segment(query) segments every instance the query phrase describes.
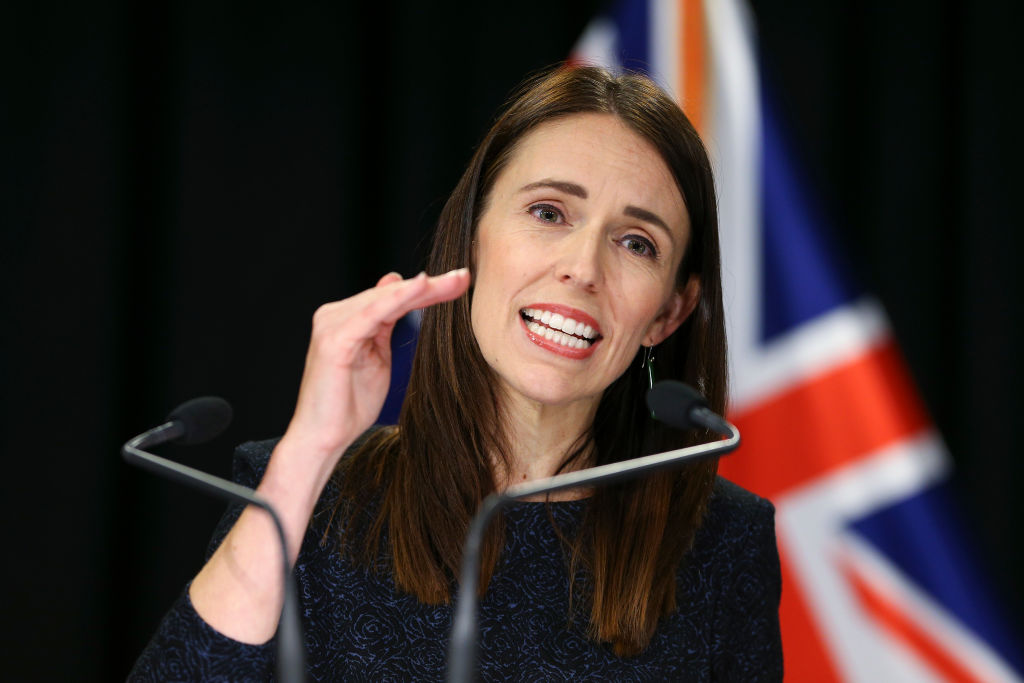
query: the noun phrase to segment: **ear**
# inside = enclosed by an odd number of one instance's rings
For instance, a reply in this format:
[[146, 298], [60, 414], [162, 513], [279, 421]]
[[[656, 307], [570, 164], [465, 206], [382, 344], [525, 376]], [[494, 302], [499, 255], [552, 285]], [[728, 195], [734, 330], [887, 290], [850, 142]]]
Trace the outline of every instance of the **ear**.
[[701, 287], [699, 277], [692, 275], [684, 287], [673, 291], [658, 317], [653, 321], [643, 342], [645, 346], [653, 346], [659, 344], [675, 332], [682, 323], [692, 314], [699, 300]]

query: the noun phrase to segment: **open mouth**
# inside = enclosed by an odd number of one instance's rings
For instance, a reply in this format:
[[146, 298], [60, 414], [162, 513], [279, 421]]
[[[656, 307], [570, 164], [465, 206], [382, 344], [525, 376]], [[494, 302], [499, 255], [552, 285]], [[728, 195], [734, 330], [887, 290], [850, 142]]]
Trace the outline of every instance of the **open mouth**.
[[520, 311], [520, 315], [529, 331], [554, 343], [573, 349], [586, 349], [601, 338], [600, 333], [592, 326], [584, 322], [551, 311], [538, 308], [525, 308]]

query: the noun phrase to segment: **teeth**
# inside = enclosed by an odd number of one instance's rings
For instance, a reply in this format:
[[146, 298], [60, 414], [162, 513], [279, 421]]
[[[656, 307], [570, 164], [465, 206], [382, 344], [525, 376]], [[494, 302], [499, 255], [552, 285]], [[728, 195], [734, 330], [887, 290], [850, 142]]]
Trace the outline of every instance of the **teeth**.
[[[570, 348], [581, 349], [589, 348], [590, 344], [588, 340], [578, 338], [550, 328], [534, 321], [527, 324], [527, 329], [534, 334], [538, 336]], [[526, 315], [531, 315], [528, 311]]]
[[546, 310], [530, 308], [526, 308], [521, 310], [528, 319], [527, 328], [533, 333], [563, 345], [575, 348], [586, 348], [593, 342], [597, 332], [593, 327], [582, 322]]

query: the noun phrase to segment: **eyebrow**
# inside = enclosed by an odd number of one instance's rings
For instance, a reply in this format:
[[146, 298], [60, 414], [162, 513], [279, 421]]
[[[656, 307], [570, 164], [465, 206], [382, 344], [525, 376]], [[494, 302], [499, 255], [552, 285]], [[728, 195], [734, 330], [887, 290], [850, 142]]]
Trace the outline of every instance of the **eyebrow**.
[[519, 193], [525, 192], [540, 188], [552, 188], [583, 199], [587, 198], [588, 194], [585, 188], [575, 183], [550, 179], [544, 179], [539, 181], [528, 184], [519, 189]]
[[623, 212], [625, 215], [654, 224], [664, 230], [673, 243], [675, 240], [675, 236], [665, 221], [656, 214], [648, 210], [630, 205], [625, 208]]
[[[576, 183], [551, 179], [544, 179], [526, 185], [519, 189], [518, 194], [540, 188], [552, 188], [583, 199], [588, 197], [587, 189]], [[665, 221], [658, 215], [646, 209], [630, 205], [623, 210], [624, 215], [648, 222], [661, 228], [668, 236], [671, 242], [675, 243], [675, 236]]]

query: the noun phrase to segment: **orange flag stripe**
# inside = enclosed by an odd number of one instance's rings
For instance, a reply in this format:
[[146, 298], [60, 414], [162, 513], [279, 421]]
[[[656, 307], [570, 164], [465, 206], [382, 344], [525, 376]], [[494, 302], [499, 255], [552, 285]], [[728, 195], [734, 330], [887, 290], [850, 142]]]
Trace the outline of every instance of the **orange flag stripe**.
[[678, 20], [680, 25], [678, 35], [682, 36], [682, 44], [677, 56], [679, 77], [682, 82], [676, 84], [683, 109], [703, 139], [708, 132], [704, 127], [708, 106], [706, 88], [707, 77], [706, 38], [706, 27], [702, 0], [679, 0]]

